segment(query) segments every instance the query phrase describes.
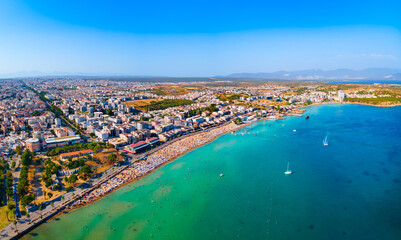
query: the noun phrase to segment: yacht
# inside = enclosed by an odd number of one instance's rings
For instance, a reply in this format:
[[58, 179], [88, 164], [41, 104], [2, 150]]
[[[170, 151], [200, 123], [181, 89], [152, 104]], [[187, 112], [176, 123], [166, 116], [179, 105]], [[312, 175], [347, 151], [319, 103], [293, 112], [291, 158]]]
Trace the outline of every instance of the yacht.
[[287, 172], [286, 170], [285, 174], [288, 175], [292, 174], [292, 172], [293, 171], [289, 170], [289, 161], [287, 164]]
[[323, 144], [324, 146], [328, 146], [329, 137], [329, 133], [328, 132], [325, 138], [324, 137]]

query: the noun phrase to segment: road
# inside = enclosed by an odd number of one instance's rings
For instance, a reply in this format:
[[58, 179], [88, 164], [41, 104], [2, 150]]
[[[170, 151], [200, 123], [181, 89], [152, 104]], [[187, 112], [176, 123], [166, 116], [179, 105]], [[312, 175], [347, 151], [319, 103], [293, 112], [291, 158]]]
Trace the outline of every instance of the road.
[[[76, 130], [76, 132], [81, 134], [85, 137], [87, 141], [93, 141], [89, 135], [84, 132], [85, 131], [80, 130], [68, 121], [65, 116], [61, 115], [59, 117], [66, 123], [74, 129]], [[52, 103], [46, 98], [44, 97], [47, 101], [44, 101], [45, 104], [48, 109], [51, 109], [50, 105], [55, 108], [59, 108]], [[32, 88], [32, 89], [34, 88], [28, 85], [24, 82], [22, 83]], [[33, 93], [37, 94], [39, 96], [36, 92]]]
[[119, 167], [115, 167], [108, 170], [107, 173], [102, 174], [100, 178], [92, 179], [90, 183], [84, 183], [80, 185], [76, 188], [69, 192], [64, 194], [53, 200], [42, 203], [42, 210], [37, 210], [29, 213], [31, 218], [27, 218], [27, 216], [23, 216], [17, 220], [17, 226], [11, 223], [0, 231], [0, 239], [7, 239], [16, 238], [20, 232], [28, 229], [63, 210], [70, 205], [87, 193], [91, 191], [99, 185], [106, 181], [123, 170], [127, 167], [127, 165]]

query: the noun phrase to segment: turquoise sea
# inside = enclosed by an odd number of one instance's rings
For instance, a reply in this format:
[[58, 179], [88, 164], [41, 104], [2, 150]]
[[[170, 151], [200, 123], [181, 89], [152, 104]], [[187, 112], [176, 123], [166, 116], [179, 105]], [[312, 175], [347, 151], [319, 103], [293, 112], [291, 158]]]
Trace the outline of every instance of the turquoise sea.
[[[126, 186], [92, 204], [63, 215], [42, 225], [23, 238], [28, 239], [89, 239], [93, 240], [112, 239], [245, 239], [365, 239], [401, 239], [401, 107], [385, 108], [357, 105], [323, 105], [306, 108], [310, 119], [291, 117], [276, 121], [261, 121], [241, 129], [249, 134], [241, 135], [226, 134], [211, 143], [192, 151], [142, 179]], [[323, 146], [322, 141], [329, 131], [329, 146]], [[288, 161], [293, 175], [284, 175]]]

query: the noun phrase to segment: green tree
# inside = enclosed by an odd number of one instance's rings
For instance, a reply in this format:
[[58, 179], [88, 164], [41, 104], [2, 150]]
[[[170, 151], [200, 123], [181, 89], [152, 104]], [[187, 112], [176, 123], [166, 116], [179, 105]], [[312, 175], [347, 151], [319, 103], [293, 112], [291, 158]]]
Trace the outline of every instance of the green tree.
[[53, 195], [50, 191], [48, 194], [49, 199], [50, 197], [51, 199]]
[[9, 201], [7, 204], [7, 207], [9, 211], [11, 211], [15, 209], [15, 205], [13, 201]]
[[94, 152], [97, 153], [100, 151], [100, 147], [99, 146], [95, 146], [97, 147], [94, 147]]
[[22, 147], [18, 145], [16, 148], [16, 153], [19, 155], [23, 154], [22, 153]]
[[80, 174], [86, 175], [91, 173], [92, 172], [90, 167], [89, 165], [85, 165], [81, 167], [78, 172]]
[[114, 163], [117, 157], [116, 154], [112, 153], [107, 156], [107, 160], [108, 160], [113, 163]]
[[111, 109], [107, 109], [106, 112], [106, 114], [110, 116], [114, 116], [114, 114], [112, 110]]
[[77, 175], [73, 174], [69, 177], [69, 183], [73, 184], [78, 180]]

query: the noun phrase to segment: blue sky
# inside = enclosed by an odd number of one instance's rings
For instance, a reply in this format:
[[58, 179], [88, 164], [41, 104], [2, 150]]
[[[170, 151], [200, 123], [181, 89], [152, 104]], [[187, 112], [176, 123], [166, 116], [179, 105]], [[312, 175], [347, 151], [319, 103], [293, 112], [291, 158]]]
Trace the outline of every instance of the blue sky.
[[96, 1], [10, 0], [1, 0], [0, 8], [0, 75], [22, 71], [61, 72], [97, 74], [101, 73], [135, 75], [174, 76], [211, 76], [242, 72], [266, 72], [282, 70], [297, 70], [314, 68], [327, 69], [345, 68], [358, 69], [373, 67], [401, 68], [401, 1], [378, 1], [251, 1], [124, 1], [120, 0], [108, 1]]

